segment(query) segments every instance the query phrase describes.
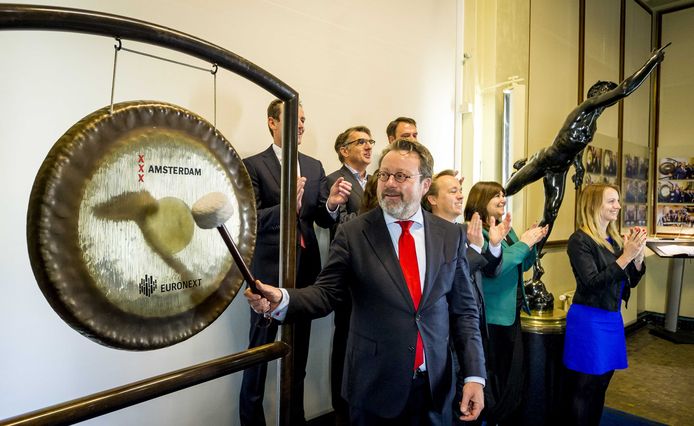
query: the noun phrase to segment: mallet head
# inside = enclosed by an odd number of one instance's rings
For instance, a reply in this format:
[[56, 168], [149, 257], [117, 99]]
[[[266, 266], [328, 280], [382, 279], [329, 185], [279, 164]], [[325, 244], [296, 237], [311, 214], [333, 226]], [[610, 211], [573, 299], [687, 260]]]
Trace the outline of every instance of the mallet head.
[[192, 214], [195, 221], [198, 226], [203, 229], [212, 229], [224, 225], [228, 219], [233, 215], [233, 208], [226, 195], [220, 192], [212, 192], [202, 197], [195, 202], [192, 207]]

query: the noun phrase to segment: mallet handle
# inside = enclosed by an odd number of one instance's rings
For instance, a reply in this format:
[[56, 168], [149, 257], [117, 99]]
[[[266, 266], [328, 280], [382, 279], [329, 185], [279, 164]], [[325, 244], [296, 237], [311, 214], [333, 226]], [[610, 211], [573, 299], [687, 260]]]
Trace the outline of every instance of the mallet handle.
[[217, 227], [233, 258], [252, 292], [256, 294], [263, 295], [258, 289], [255, 282], [255, 278], [246, 264], [225, 225], [223, 224]]

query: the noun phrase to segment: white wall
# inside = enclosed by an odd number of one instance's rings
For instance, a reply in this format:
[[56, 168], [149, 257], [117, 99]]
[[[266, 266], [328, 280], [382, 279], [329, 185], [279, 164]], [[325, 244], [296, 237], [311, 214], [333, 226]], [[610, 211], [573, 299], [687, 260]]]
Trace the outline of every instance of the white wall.
[[[211, 0], [201, 2], [152, 0], [108, 2], [68, 0], [44, 3], [115, 13], [167, 26], [208, 40], [238, 54], [281, 78], [299, 92], [309, 121], [301, 150], [322, 160], [328, 173], [339, 166], [332, 147], [335, 136], [350, 125], [363, 124], [371, 128], [380, 148], [384, 146], [386, 124], [397, 115], [413, 116], [419, 123], [420, 140], [432, 150], [438, 170], [454, 166], [453, 149], [456, 27], [456, 1], [452, 0], [394, 2], [358, 0], [344, 2], [265, 0], [255, 2]], [[219, 319], [201, 333], [173, 347], [141, 353], [105, 348], [83, 337], [61, 321], [46, 302], [31, 273], [26, 247], [25, 221], [28, 198], [35, 174], [52, 144], [76, 121], [109, 103], [114, 40], [108, 38], [56, 32], [0, 31], [2, 58], [0, 69], [0, 179], [4, 201], [0, 226], [0, 269], [4, 272], [0, 305], [0, 350], [4, 356], [0, 368], [0, 419], [246, 349], [248, 312], [243, 300], [237, 298]], [[93, 420], [90, 424], [236, 424], [240, 373]], [[116, 100], [153, 99], [179, 104], [213, 121], [212, 80], [208, 74], [121, 52], [117, 79]], [[243, 157], [260, 151], [270, 144], [263, 113], [272, 96], [224, 70], [218, 76], [218, 127]], [[328, 362], [332, 323], [328, 318], [315, 322], [307, 387], [307, 415], [311, 417], [329, 410]], [[125, 47], [156, 53], [205, 66], [187, 57], [126, 41]], [[271, 367], [265, 411], [274, 413], [275, 381]]]

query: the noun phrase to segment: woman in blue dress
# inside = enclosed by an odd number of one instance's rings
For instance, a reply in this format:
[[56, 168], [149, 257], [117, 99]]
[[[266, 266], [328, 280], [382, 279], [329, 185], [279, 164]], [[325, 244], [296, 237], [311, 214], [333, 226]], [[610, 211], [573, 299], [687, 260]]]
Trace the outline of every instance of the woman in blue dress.
[[606, 390], [615, 370], [627, 368], [626, 346], [623, 322], [620, 310], [622, 300], [628, 302], [631, 288], [635, 287], [645, 272], [644, 253], [647, 233], [644, 228], [633, 227], [623, 239], [619, 234], [616, 223], [621, 208], [618, 188], [608, 184], [587, 185], [581, 193], [578, 212], [578, 230], [569, 238], [567, 250], [577, 286], [573, 301], [567, 316], [564, 361], [567, 376], [566, 387], [568, 414], [571, 424], [580, 425], [599, 425], [603, 409]]

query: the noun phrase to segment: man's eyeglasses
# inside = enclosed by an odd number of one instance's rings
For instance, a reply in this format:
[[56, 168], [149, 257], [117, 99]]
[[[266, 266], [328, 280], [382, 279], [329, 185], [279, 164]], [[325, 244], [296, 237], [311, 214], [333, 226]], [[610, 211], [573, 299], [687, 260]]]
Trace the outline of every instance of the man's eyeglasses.
[[380, 171], [375, 174], [379, 180], [383, 182], [387, 182], [391, 176], [396, 180], [394, 181], [401, 183], [405, 182], [409, 178], [421, 176], [421, 174], [408, 175], [404, 173], [400, 172], [395, 173], [391, 173]]
[[368, 143], [372, 146], [375, 145], [376, 141], [372, 139], [370, 139], [361, 138], [353, 141], [347, 142], [342, 146], [346, 147], [352, 144], [357, 144], [358, 146], [362, 146]]

